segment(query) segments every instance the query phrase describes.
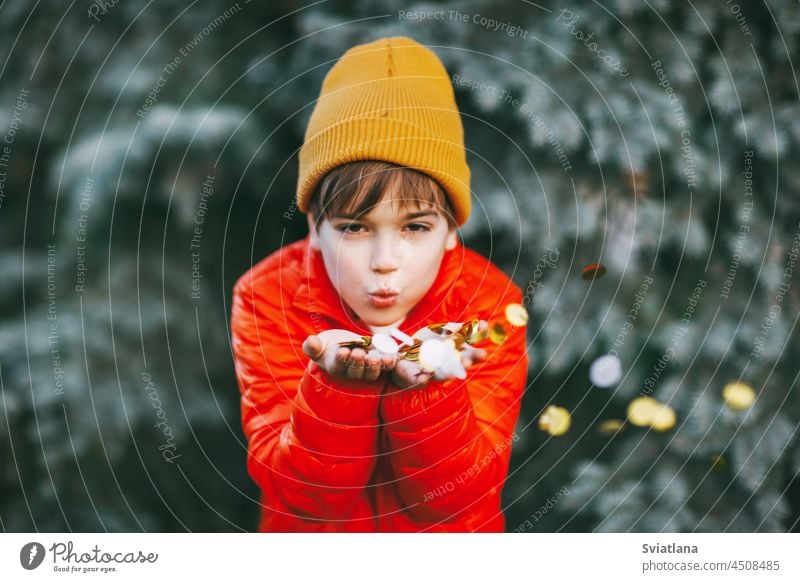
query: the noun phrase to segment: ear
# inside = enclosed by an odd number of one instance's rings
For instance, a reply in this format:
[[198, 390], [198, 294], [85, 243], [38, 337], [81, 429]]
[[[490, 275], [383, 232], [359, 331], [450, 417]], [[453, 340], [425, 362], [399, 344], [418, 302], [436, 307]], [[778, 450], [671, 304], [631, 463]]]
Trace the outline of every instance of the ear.
[[309, 243], [311, 248], [315, 250], [320, 250], [319, 236], [315, 224], [315, 222], [310, 212], [306, 214], [309, 231], [310, 240]]
[[457, 244], [458, 240], [457, 233], [457, 228], [450, 228], [448, 232], [445, 244], [445, 250], [451, 250], [455, 248]]

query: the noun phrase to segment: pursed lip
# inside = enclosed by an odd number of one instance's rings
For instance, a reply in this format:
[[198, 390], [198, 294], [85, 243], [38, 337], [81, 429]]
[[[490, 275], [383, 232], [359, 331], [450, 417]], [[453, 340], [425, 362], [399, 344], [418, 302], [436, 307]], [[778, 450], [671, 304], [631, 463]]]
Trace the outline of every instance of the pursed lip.
[[369, 295], [379, 297], [392, 297], [396, 296], [400, 293], [392, 289], [381, 289], [368, 293]]
[[397, 301], [399, 293], [396, 291], [388, 289], [383, 289], [368, 293], [369, 301], [373, 306], [380, 308], [385, 308], [393, 306]]

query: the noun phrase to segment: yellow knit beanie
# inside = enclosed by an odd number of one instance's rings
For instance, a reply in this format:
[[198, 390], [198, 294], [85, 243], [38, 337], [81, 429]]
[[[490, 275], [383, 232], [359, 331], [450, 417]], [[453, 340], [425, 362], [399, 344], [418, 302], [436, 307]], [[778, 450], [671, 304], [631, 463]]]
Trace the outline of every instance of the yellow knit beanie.
[[342, 164], [364, 160], [384, 161], [415, 169], [435, 179], [448, 194], [454, 209], [456, 223], [463, 226], [470, 213], [470, 169], [466, 162], [462, 123], [455, 101], [453, 89], [446, 70], [434, 52], [407, 36], [380, 39], [352, 47], [335, 64], [324, 79], [320, 96], [311, 115], [299, 156], [299, 174], [297, 188], [297, 207], [307, 213], [310, 198], [317, 184], [328, 171]]

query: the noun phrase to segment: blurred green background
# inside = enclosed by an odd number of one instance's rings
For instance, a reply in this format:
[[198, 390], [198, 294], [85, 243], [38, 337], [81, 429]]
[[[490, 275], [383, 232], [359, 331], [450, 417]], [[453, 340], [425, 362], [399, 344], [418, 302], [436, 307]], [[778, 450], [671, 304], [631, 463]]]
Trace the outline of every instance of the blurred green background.
[[[435, 50], [451, 74], [464, 121], [474, 200], [473, 216], [462, 231], [463, 241], [505, 269], [530, 300], [530, 372], [504, 498], [508, 531], [798, 531], [800, 515], [800, 423], [797, 250], [800, 240], [800, 87], [798, 80], [800, 13], [796, 2], [578, 0], [560, 5], [522, 1], [396, 2], [72, 2], [7, 0], [0, 4], [0, 416], [0, 530], [5, 531], [254, 531], [259, 516], [258, 491], [247, 475], [228, 325], [232, 284], [252, 263], [306, 234], [304, 215], [292, 212], [299, 148], [322, 78], [347, 48], [383, 36], [408, 35]], [[647, 393], [674, 409], [677, 423], [666, 432], [625, 424], [620, 431], [601, 431], [602, 421], [625, 418], [629, 401]], [[608, 389], [591, 383], [590, 364], [612, 349], [620, 356], [623, 379]], [[559, 437], [540, 430], [537, 419], [551, 403], [571, 412], [572, 427]], [[740, 411], [724, 403], [722, 388], [737, 379], [753, 388], [757, 401]], [[581, 269], [599, 261], [606, 275], [586, 280]]]

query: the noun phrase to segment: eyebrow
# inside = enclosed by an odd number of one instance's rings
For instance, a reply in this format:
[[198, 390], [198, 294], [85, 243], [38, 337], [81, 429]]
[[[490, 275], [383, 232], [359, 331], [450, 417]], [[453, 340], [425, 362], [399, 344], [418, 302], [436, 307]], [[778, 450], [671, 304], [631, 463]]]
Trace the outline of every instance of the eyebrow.
[[[438, 213], [432, 210], [427, 210], [410, 213], [408, 213], [404, 216], [404, 220], [408, 220], [422, 217], [431, 216], [436, 216]], [[356, 219], [360, 216], [363, 221], [364, 213], [358, 214], [338, 214], [332, 218], [345, 219]]]

